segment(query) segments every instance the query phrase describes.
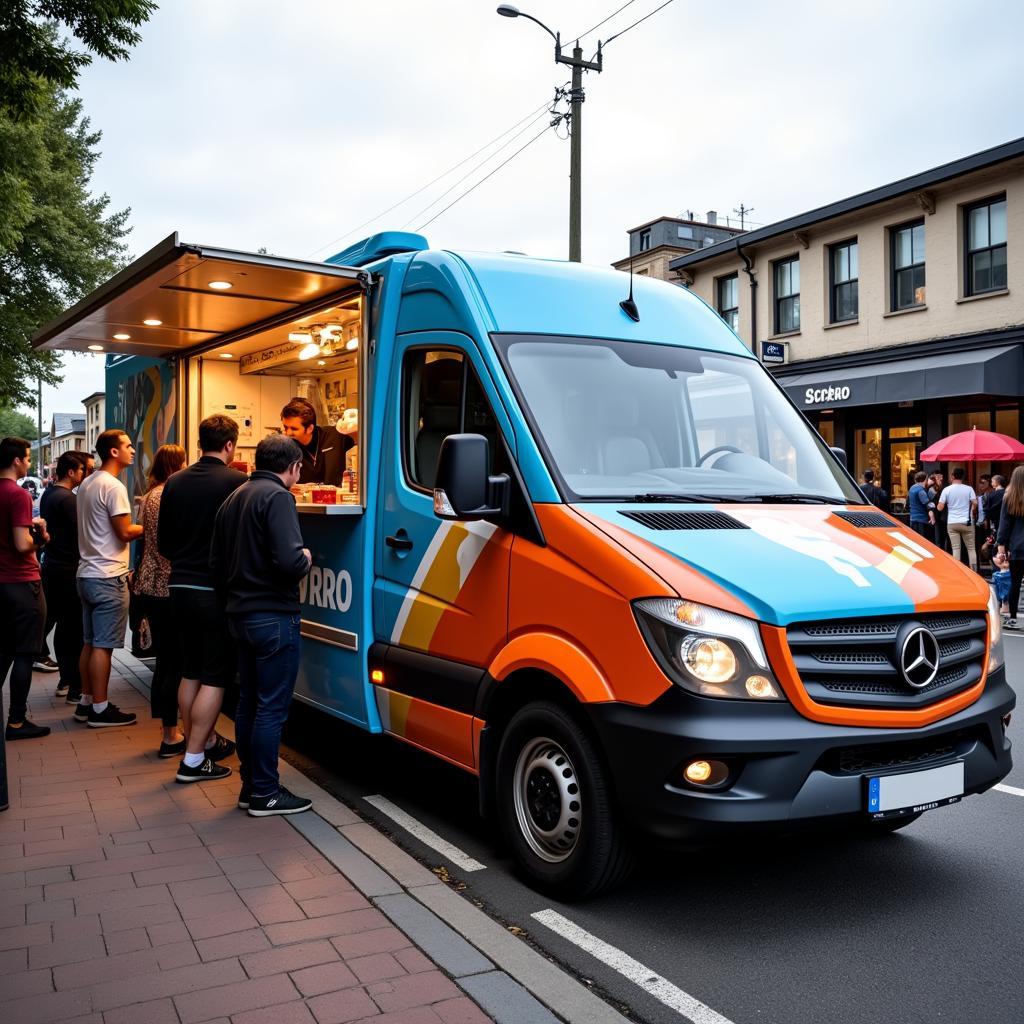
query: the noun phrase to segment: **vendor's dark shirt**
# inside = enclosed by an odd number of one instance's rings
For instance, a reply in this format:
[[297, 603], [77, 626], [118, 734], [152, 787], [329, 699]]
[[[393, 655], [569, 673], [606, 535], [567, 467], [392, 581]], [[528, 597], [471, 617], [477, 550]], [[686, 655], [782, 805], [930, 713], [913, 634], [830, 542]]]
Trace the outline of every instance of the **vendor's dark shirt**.
[[77, 497], [69, 488], [54, 484], [44, 490], [40, 502], [40, 516], [45, 519], [50, 540], [46, 544], [43, 555], [45, 569], [76, 570], [79, 562], [79, 553], [77, 529]]
[[335, 428], [326, 429], [315, 425], [312, 437], [308, 445], [301, 445], [303, 457], [299, 483], [323, 483], [340, 486], [345, 466], [345, 455], [355, 444], [352, 437], [339, 433]]

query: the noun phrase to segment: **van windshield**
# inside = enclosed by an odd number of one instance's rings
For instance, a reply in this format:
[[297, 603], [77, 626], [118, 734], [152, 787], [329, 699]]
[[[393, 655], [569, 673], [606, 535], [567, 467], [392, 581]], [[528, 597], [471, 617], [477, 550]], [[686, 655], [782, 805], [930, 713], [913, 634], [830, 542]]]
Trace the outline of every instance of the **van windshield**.
[[863, 503], [862, 496], [764, 368], [751, 358], [658, 344], [584, 338], [495, 335], [495, 341], [546, 458], [568, 500], [729, 501]]

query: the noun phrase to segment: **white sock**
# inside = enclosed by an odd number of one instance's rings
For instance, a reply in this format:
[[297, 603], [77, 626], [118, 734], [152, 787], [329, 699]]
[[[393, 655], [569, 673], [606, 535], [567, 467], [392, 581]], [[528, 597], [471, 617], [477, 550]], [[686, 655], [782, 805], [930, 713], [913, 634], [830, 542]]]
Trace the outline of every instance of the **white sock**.
[[198, 767], [205, 761], [205, 753], [186, 753], [184, 757], [184, 762], [187, 767], [194, 768]]
[[105, 700], [101, 702], [93, 702], [92, 707], [93, 711], [100, 715], [108, 706], [108, 701]]
[[80, 699], [80, 704], [91, 705], [92, 703], [92, 695], [83, 693]]

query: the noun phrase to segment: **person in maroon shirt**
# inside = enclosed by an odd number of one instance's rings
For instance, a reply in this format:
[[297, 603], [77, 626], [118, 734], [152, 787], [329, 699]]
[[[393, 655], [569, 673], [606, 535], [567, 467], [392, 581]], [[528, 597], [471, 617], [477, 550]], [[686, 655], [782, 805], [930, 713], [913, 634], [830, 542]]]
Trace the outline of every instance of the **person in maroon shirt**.
[[41, 647], [46, 611], [36, 551], [49, 539], [43, 518], [33, 518], [31, 495], [16, 483], [28, 475], [31, 463], [30, 443], [22, 438], [8, 437], [0, 441], [0, 682], [11, 672], [10, 704], [5, 737], [7, 741], [40, 737], [49, 734], [50, 728], [35, 725], [26, 716], [33, 662]]

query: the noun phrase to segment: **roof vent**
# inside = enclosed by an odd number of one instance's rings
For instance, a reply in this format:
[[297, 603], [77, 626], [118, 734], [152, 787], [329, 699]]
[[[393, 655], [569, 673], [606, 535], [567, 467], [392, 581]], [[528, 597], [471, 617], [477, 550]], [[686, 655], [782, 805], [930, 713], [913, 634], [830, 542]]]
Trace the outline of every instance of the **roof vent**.
[[684, 512], [668, 511], [633, 511], [619, 510], [622, 515], [650, 529], [662, 531], [701, 530], [725, 530], [750, 529], [747, 525], [725, 513], [717, 511], [688, 511]]
[[889, 517], [879, 512], [833, 512], [835, 516], [859, 528], [891, 528], [897, 524]]
[[383, 258], [405, 252], [416, 252], [429, 249], [429, 243], [423, 235], [406, 232], [382, 232], [362, 240], [325, 260], [329, 264], [351, 267], [361, 267]]

